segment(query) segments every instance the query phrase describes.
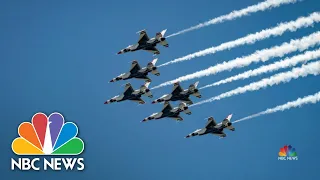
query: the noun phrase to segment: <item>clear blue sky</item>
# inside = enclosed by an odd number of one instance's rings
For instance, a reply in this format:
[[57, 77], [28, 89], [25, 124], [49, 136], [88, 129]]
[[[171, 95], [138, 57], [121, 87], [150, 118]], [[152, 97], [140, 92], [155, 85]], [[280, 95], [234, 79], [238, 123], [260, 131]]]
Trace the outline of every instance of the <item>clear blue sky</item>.
[[[227, 132], [227, 138], [220, 140], [215, 136], [210, 135], [186, 139], [182, 137], [198, 128], [202, 128], [206, 122], [204, 118], [212, 115], [219, 122], [230, 113], [234, 114], [234, 120], [319, 91], [320, 87], [319, 78], [311, 76], [269, 88], [194, 107], [192, 116], [184, 115], [184, 122], [178, 123], [170, 119], [140, 123], [143, 118], [162, 109], [162, 104], [151, 105], [152, 99], [144, 98], [147, 104], [139, 106], [133, 102], [104, 105], [104, 101], [122, 92], [126, 82], [108, 83], [110, 79], [130, 69], [130, 61], [137, 60], [143, 66], [153, 59], [153, 55], [145, 51], [116, 55], [119, 50], [136, 42], [138, 37], [135, 32], [146, 28], [150, 36], [166, 28], [170, 34], [207, 20], [256, 3], [258, 0], [236, 0], [160, 1], [127, 1], [54, 1], [0, 1], [0, 47], [1, 111], [0, 115], [1, 139], [1, 158], [0, 173], [6, 179], [68, 179], [100, 179], [121, 180], [134, 179], [171, 180], [182, 179], [186, 180], [203, 179], [259, 179], [263, 180], [276, 179], [314, 179], [319, 177], [319, 119], [320, 103], [265, 116], [235, 124], [236, 132]], [[33, 114], [40, 111], [49, 114], [56, 111], [61, 112], [67, 120], [78, 123], [81, 138], [85, 141], [86, 149], [81, 156], [85, 158], [86, 170], [81, 172], [11, 172], [10, 167], [10, 157], [16, 157], [11, 150], [11, 142], [17, 135], [17, 126], [24, 121], [30, 121]], [[305, 0], [299, 3], [284, 6], [220, 24], [211, 26], [168, 39], [170, 48], [160, 47], [159, 65], [175, 58], [253, 33], [285, 21], [295, 20], [298, 16], [306, 16], [315, 11], [319, 10], [320, 4], [318, 0]], [[261, 41], [253, 45], [248, 45], [158, 69], [162, 73], [159, 77], [151, 76], [153, 86], [182, 75], [206, 68], [217, 63], [252, 53], [256, 50], [270, 47], [314, 32], [320, 28], [318, 24], [311, 28], [305, 28], [293, 33], [286, 33], [282, 36]], [[208, 98], [271, 75], [266, 75], [202, 90], [203, 99]], [[259, 67], [262, 62], [248, 67], [201, 78], [199, 87], [255, 67]], [[287, 162], [277, 160], [279, 149], [289, 143], [296, 149], [299, 160]], [[155, 98], [171, 91], [172, 85], [153, 91]], [[135, 89], [144, 82], [140, 80], [130, 80]], [[195, 81], [186, 81], [181, 84], [185, 88]], [[194, 103], [199, 100], [192, 97]], [[276, 58], [269, 62], [280, 59]]]

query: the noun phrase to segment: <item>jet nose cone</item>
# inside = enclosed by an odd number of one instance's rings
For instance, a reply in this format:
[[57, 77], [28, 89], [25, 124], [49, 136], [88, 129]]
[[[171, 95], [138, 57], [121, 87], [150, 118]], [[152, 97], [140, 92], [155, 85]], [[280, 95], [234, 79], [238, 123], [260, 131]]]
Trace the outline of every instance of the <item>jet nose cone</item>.
[[140, 122], [146, 122], [148, 120], [144, 119]]
[[152, 104], [155, 104], [156, 102], [157, 101], [152, 101]]
[[110, 82], [114, 82], [113, 78], [112, 80], [108, 81]]
[[116, 54], [121, 54], [123, 52], [120, 51]]
[[187, 135], [186, 137], [185, 135], [185, 138], [189, 138], [190, 136], [191, 135]]
[[104, 103], [104, 104], [108, 104], [108, 101], [107, 101], [105, 102]]

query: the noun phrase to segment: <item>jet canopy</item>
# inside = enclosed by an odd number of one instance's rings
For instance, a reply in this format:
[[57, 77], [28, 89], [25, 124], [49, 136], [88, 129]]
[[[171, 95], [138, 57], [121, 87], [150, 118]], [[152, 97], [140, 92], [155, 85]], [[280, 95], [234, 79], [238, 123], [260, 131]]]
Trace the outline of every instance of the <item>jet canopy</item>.
[[162, 96], [161, 95], [160, 99], [163, 98], [164, 98], [168, 95], [166, 94]]
[[118, 95], [117, 95], [112, 98], [118, 98], [120, 96]]
[[158, 113], [154, 113], [150, 116], [153, 116], [157, 114]]

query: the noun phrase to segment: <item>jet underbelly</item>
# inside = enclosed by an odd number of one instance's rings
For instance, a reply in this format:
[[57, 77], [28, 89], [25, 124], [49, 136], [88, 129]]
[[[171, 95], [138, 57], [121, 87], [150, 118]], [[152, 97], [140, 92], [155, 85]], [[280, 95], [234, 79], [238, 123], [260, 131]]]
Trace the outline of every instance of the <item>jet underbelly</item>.
[[219, 134], [223, 134], [223, 132], [219, 129], [213, 128], [211, 129], [207, 129], [206, 133]]
[[131, 95], [128, 97], [126, 98], [129, 100], [140, 100], [141, 96], [142, 95], [131, 94], [133, 95]]
[[172, 96], [170, 100], [172, 101], [185, 100], [189, 100], [187, 98], [189, 97], [181, 94], [178, 95], [176, 95]]
[[179, 114], [178, 110], [177, 112], [171, 112], [171, 111], [167, 113], [166, 116], [167, 117], [177, 117]]
[[146, 78], [146, 73], [136, 72], [138, 73], [136, 73], [133, 75], [132, 76], [136, 78]]
[[153, 38], [149, 40], [145, 43], [148, 45], [150, 45], [155, 46], [159, 41], [155, 38]]
[[149, 42], [143, 45], [141, 45], [141, 49], [145, 49], [154, 48], [156, 45], [157, 44], [153, 42], [149, 43]]

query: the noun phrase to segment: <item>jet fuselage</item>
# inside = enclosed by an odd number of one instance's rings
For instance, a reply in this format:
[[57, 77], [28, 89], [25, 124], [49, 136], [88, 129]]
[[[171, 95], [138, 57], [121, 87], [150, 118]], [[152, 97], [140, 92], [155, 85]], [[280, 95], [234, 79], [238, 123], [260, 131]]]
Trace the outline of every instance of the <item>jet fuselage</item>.
[[192, 93], [188, 90], [184, 90], [184, 91], [178, 94], [174, 95], [172, 94], [171, 98], [168, 100], [173, 101], [184, 100], [188, 100], [189, 97]]
[[182, 110], [178, 108], [175, 108], [170, 111], [166, 112], [161, 112], [155, 113], [148, 118], [149, 120], [154, 119], [159, 119], [167, 117], [176, 118], [179, 116], [180, 112], [182, 112]]
[[141, 98], [141, 94], [133, 94], [125, 96], [121, 99], [116, 101], [118, 101], [119, 102], [127, 100], [139, 100]]
[[206, 129], [205, 133], [203, 134], [199, 134], [199, 136], [211, 133], [212, 134], [218, 134], [216, 135], [224, 134], [223, 129], [224, 128], [209, 128], [211, 129]]
[[145, 76], [149, 75], [147, 74], [153, 70], [149, 70], [149, 69], [145, 67], [146, 68], [143, 68], [137, 72], [135, 73], [130, 73], [130, 75], [128, 79], [131, 78], [142, 78], [143, 79], [147, 77]]
[[208, 134], [214, 134], [218, 135], [222, 137], [226, 137], [226, 135], [223, 131], [224, 128], [226, 128], [222, 125], [218, 125], [215, 127], [211, 128], [207, 128], [199, 129], [192, 133], [191, 134], [192, 136], [196, 136], [196, 135], [200, 136]]
[[167, 117], [178, 117], [180, 113], [180, 111], [178, 110], [173, 112], [171, 111], [170, 111], [166, 113], [161, 113], [163, 114], [159, 117], [154, 119], [159, 119]]
[[118, 76], [118, 77], [115, 78], [110, 81], [111, 82], [112, 82], [120, 80], [126, 80], [134, 78], [141, 79], [146, 79], [151, 81], [152, 80], [147, 77], [148, 73], [157, 68], [155, 67], [154, 66], [152, 70], [151, 70], [147, 68], [143, 68], [140, 70], [134, 73], [128, 72]]
[[129, 47], [124, 49], [124, 52], [132, 51], [133, 53], [133, 51], [142, 50], [140, 49], [146, 50], [150, 48], [155, 47], [159, 42], [160, 44], [160, 41], [154, 38], [152, 39], [151, 39], [145, 43], [140, 43], [140, 44], [138, 43]]

